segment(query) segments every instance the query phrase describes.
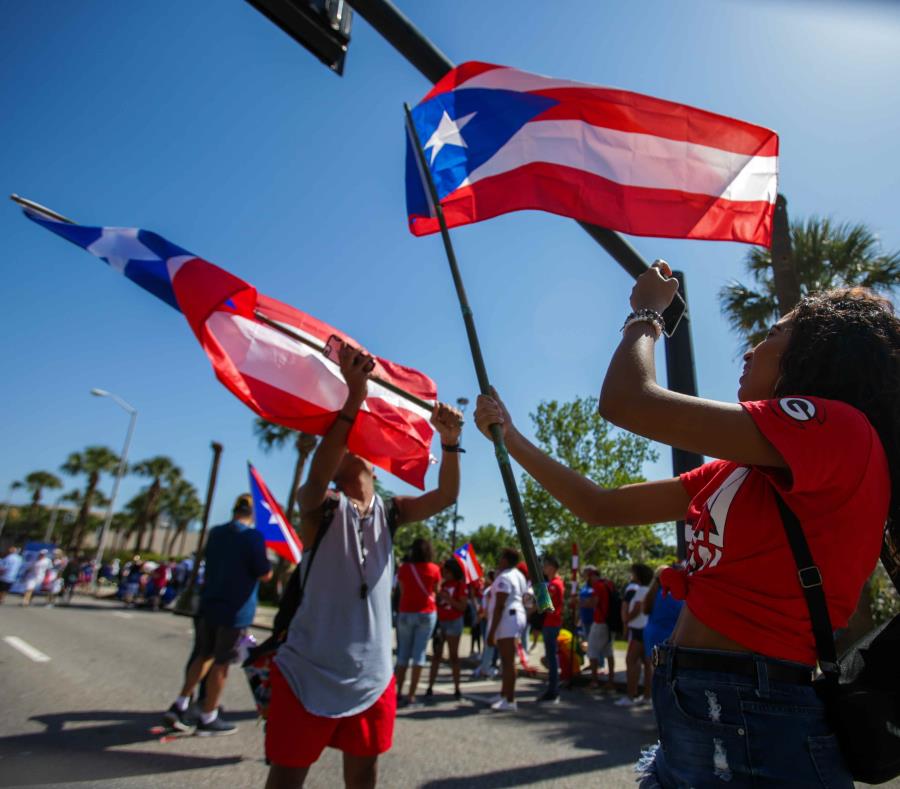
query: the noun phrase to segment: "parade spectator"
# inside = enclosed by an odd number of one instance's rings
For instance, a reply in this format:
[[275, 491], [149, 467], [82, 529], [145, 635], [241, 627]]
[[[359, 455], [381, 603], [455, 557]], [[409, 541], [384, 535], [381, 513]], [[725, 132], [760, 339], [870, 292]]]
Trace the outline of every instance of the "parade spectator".
[[79, 582], [81, 573], [81, 558], [77, 554], [69, 558], [62, 570], [62, 579], [63, 583], [62, 602], [66, 604], [70, 604], [76, 588]]
[[[194, 658], [187, 671], [184, 683], [179, 695], [164, 715], [164, 722], [172, 728], [188, 731], [195, 727], [197, 735], [206, 736], [226, 735], [236, 732], [236, 726], [220, 718], [218, 706], [227, 678], [229, 664], [236, 658], [238, 644], [256, 614], [258, 583], [271, 578], [271, 566], [267, 558], [264, 536], [254, 528], [252, 497], [248, 493], [237, 498], [232, 513], [232, 521], [210, 530], [205, 549], [207, 576], [200, 595], [200, 604], [195, 624]], [[206, 679], [206, 691], [196, 723], [187, 713], [192, 694], [199, 683]]]
[[614, 645], [614, 633], [610, 626], [610, 612], [615, 604], [612, 583], [601, 576], [597, 568], [589, 567], [586, 572], [592, 593], [588, 601], [592, 612], [592, 620], [588, 636], [588, 647], [587, 651], [591, 672], [590, 688], [600, 688], [598, 671], [605, 659], [608, 667], [605, 690], [614, 690], [615, 668]]
[[63, 567], [65, 566], [66, 560], [61, 550], [57, 550], [54, 554], [49, 568], [45, 577], [45, 582], [47, 589], [47, 599], [46, 606], [50, 608], [54, 607], [63, 587], [63, 581], [61, 575]]
[[447, 508], [458, 498], [461, 413], [439, 402], [430, 419], [441, 439], [442, 457], [437, 488], [417, 497], [394, 497], [388, 507], [375, 490], [374, 468], [370, 462], [346, 450], [349, 433], [366, 398], [372, 357], [345, 344], [341, 350], [340, 369], [348, 391], [341, 411], [317, 447], [299, 499], [301, 513], [300, 536], [305, 547], [298, 586], [299, 601], [284, 640], [275, 657], [271, 677], [271, 699], [266, 730], [266, 757], [271, 764], [266, 789], [294, 789], [303, 785], [308, 772], [327, 746], [343, 750], [343, 776], [347, 787], [372, 787], [376, 785], [378, 756], [392, 746], [397, 696], [392, 666], [391, 598], [394, 530], [402, 523], [421, 521]]
[[676, 478], [604, 488], [548, 456], [518, 432], [498, 396], [480, 396], [474, 420], [489, 439], [491, 425], [500, 425], [509, 455], [582, 522], [610, 526], [684, 520], [688, 546], [685, 564], [665, 571], [660, 582], [685, 603], [669, 643], [656, 647], [653, 703], [661, 744], [641, 758], [639, 768], [644, 786], [712, 786], [727, 781], [740, 786], [853, 786], [823, 701], [812, 684], [818, 654], [804, 591], [786, 534], [778, 497], [798, 518], [821, 579], [832, 629], [845, 628], [883, 548], [900, 539], [900, 325], [890, 302], [859, 287], [808, 295], [773, 325], [765, 338], [745, 355], [737, 403], [716, 402], [667, 390], [656, 382], [655, 346], [664, 324], [661, 316], [679, 287], [667, 263], [659, 261], [638, 278], [630, 296], [632, 309], [605, 377], [599, 403], [599, 414], [620, 427], [683, 450], [718, 458]]
[[[415, 703], [415, 694], [423, 668], [428, 663], [426, 654], [428, 641], [434, 630], [437, 618], [436, 591], [441, 579], [441, 568], [433, 562], [433, 547], [428, 539], [418, 538], [412, 544], [409, 561], [403, 563], [398, 570], [398, 582], [400, 593], [397, 623], [397, 660], [395, 672], [399, 706]], [[412, 664], [408, 697], [403, 697], [403, 687], [407, 669]]]
[[548, 555], [543, 558], [543, 571], [548, 584], [548, 591], [555, 610], [544, 613], [541, 632], [545, 650], [545, 658], [548, 670], [548, 685], [544, 694], [538, 698], [538, 702], [559, 703], [559, 666], [557, 641], [562, 623], [563, 609], [565, 597], [565, 584], [558, 574], [559, 562], [555, 557]]
[[2, 604], [7, 593], [16, 582], [20, 573], [23, 562], [21, 555], [15, 546], [10, 546], [7, 550], [6, 554], [0, 562], [0, 604]]
[[[647, 617], [643, 610], [643, 603], [653, 578], [653, 572], [646, 564], [633, 564], [630, 569], [632, 578], [624, 591], [622, 605], [622, 620], [627, 632], [626, 673], [626, 695], [616, 701], [616, 705], [625, 707], [649, 703], [651, 691], [650, 684], [651, 667], [649, 656], [645, 655], [643, 640]], [[638, 687], [643, 667], [643, 698], [638, 698]]]
[[653, 671], [652, 660], [653, 648], [668, 640], [674, 629], [684, 604], [683, 600], [676, 599], [673, 595], [665, 593], [659, 581], [660, 573], [665, 569], [664, 565], [657, 570], [642, 604], [643, 611], [647, 616], [647, 623], [644, 628], [644, 635], [643, 639], [644, 653], [649, 662], [649, 676], [647, 681], [652, 685], [652, 679]]
[[469, 608], [471, 621], [470, 634], [470, 651], [469, 658], [479, 656], [483, 649], [483, 620], [480, 615], [480, 611], [482, 606], [484, 583], [482, 578], [476, 578], [468, 587], [470, 601]]
[[171, 579], [172, 573], [170, 562], [162, 561], [152, 572], [149, 579], [152, 583], [152, 593], [150, 597], [150, 603], [153, 611], [158, 611], [162, 602], [165, 597]]
[[125, 577], [124, 588], [124, 595], [123, 600], [126, 606], [133, 605], [141, 590], [142, 572], [142, 561], [140, 555], [135, 555], [130, 563], [126, 563], [124, 570]]
[[586, 640], [588, 636], [594, 619], [594, 607], [591, 602], [593, 594], [592, 577], [597, 574], [596, 568], [591, 565], [587, 565], [582, 572], [582, 576], [583, 582], [578, 591], [578, 598], [577, 602], [578, 612], [578, 627]]
[[24, 575], [24, 588], [23, 599], [21, 605], [25, 606], [29, 606], [35, 591], [41, 591], [47, 573], [51, 565], [51, 560], [46, 549], [41, 549], [33, 560], [26, 565]]
[[433, 696], [433, 687], [436, 680], [443, 654], [443, 645], [447, 644], [452, 677], [454, 685], [454, 697], [457, 701], [461, 700], [459, 646], [464, 624], [464, 613], [469, 604], [468, 590], [464, 578], [464, 572], [458, 561], [453, 558], [449, 558], [443, 563], [441, 588], [437, 596], [437, 613], [438, 621], [436, 647], [433, 651], [428, 687], [425, 696]]
[[491, 708], [496, 711], [517, 711], [515, 696], [516, 673], [515, 662], [517, 641], [524, 630], [526, 619], [523, 597], [527, 590], [527, 581], [516, 566], [520, 560], [519, 552], [513, 548], [507, 548], [502, 551], [498, 564], [498, 574], [492, 586], [494, 594], [493, 610], [489, 619], [487, 642], [489, 646], [496, 646], [500, 657], [502, 680], [500, 697], [493, 700]]
[[[495, 570], [488, 570], [484, 579], [485, 585], [483, 590], [478, 614], [480, 622], [480, 631], [486, 635], [492, 615], [494, 598], [494, 589], [493, 585], [496, 575]], [[479, 665], [474, 669], [470, 679], [475, 680], [495, 675], [494, 667], [497, 660], [497, 651], [494, 645], [485, 644]]]

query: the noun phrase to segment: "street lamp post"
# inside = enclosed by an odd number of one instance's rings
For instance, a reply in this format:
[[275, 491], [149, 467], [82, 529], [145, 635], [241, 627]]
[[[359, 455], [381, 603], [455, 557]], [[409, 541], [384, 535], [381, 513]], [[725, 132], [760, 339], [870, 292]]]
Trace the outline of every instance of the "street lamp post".
[[[452, 529], [451, 550], [455, 552], [457, 545], [457, 526], [459, 518], [458, 511], [458, 496], [454, 503], [453, 525]], [[464, 397], [459, 397], [456, 402], [461, 412], [465, 413], [466, 408], [469, 403], [468, 399]]]
[[101, 389], [94, 388], [90, 390], [92, 395], [100, 397], [108, 397], [130, 415], [129, 424], [114, 483], [107, 512], [100, 535], [92, 576], [92, 588], [96, 591], [107, 536], [113, 515], [115, 504], [121, 481], [127, 467], [127, 459], [138, 413], [136, 409], [124, 400], [116, 395]]

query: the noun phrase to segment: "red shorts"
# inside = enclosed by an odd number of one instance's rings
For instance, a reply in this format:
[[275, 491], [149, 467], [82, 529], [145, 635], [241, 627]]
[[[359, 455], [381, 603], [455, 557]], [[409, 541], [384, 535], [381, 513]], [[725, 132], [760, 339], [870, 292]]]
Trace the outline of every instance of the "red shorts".
[[274, 662], [271, 669], [271, 696], [265, 734], [265, 751], [267, 760], [272, 764], [292, 768], [305, 768], [316, 762], [326, 747], [335, 748], [353, 756], [364, 757], [376, 756], [391, 749], [396, 712], [396, 685], [393, 677], [384, 693], [371, 707], [353, 716], [336, 718], [318, 716], [309, 712], [296, 697]]

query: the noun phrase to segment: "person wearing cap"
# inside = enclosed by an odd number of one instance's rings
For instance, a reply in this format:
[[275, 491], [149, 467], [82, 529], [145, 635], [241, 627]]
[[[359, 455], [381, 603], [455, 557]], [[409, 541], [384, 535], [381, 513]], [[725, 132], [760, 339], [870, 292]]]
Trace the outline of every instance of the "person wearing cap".
[[[187, 670], [182, 690], [164, 716], [164, 722], [171, 728], [187, 732], [194, 730], [201, 736], [227, 735], [236, 732], [236, 726], [221, 719], [218, 713], [219, 701], [226, 682], [229, 664], [236, 658], [238, 644], [246, 629], [252, 622], [256, 611], [258, 583], [270, 579], [272, 572], [266, 553], [264, 536], [254, 528], [252, 499], [249, 494], [242, 494], [235, 502], [231, 521], [211, 529], [205, 548], [206, 571], [195, 628], [194, 657]], [[190, 715], [188, 709], [194, 689], [205, 678], [206, 691], [197, 716]]]

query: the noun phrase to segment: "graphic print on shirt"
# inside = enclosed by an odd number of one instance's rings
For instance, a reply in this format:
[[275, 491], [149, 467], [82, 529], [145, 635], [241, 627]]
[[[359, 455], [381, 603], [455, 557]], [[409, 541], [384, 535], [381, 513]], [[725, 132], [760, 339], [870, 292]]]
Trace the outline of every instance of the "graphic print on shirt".
[[816, 406], [809, 400], [804, 398], [792, 397], [787, 397], [779, 400], [779, 404], [784, 413], [796, 421], [803, 422], [811, 420], [816, 417]]
[[721, 560], [724, 550], [725, 532], [729, 510], [736, 495], [751, 470], [746, 467], [739, 467], [734, 469], [715, 492], [707, 499], [698, 522], [685, 524], [687, 551], [687, 560], [689, 571], [694, 573], [716, 566]]

